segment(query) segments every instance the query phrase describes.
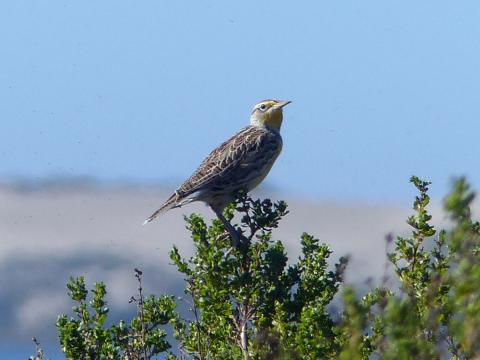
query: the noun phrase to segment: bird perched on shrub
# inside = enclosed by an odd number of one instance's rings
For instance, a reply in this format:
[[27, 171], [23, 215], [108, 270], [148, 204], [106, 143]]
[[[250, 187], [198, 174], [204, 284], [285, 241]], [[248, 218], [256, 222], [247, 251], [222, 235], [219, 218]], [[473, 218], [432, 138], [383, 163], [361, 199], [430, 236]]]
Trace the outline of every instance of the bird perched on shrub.
[[282, 149], [282, 141], [280, 130], [283, 118], [283, 107], [288, 105], [291, 101], [264, 100], [254, 106], [250, 117], [250, 124], [211, 152], [192, 175], [167, 199], [165, 203], [147, 219], [145, 223], [151, 222], [161, 214], [173, 208], [179, 207], [194, 201], [202, 201], [208, 204], [222, 222], [230, 234], [235, 245], [239, 244], [239, 236], [235, 229], [225, 218], [222, 213], [225, 206], [234, 200], [236, 193], [242, 190], [247, 192], [258, 186], [268, 173]]

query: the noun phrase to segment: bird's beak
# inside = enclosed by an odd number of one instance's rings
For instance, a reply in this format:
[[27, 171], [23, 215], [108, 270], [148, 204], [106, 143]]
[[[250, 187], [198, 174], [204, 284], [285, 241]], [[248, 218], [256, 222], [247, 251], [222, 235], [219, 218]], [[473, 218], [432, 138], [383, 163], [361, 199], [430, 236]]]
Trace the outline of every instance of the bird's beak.
[[285, 101], [278, 101], [276, 105], [274, 106], [279, 109], [280, 109], [287, 105], [291, 103], [291, 101], [287, 101], [289, 100]]

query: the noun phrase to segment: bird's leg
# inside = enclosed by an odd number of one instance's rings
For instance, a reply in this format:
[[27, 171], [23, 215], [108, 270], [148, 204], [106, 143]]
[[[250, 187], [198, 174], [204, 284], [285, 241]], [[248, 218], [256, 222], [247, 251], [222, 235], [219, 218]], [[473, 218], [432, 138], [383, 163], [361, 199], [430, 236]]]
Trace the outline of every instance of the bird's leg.
[[218, 218], [223, 224], [225, 228], [228, 232], [230, 235], [232, 241], [232, 245], [237, 248], [238, 248], [241, 242], [240, 237], [237, 231], [231, 224], [223, 215], [222, 211], [218, 209], [212, 207], [212, 209], [215, 213]]

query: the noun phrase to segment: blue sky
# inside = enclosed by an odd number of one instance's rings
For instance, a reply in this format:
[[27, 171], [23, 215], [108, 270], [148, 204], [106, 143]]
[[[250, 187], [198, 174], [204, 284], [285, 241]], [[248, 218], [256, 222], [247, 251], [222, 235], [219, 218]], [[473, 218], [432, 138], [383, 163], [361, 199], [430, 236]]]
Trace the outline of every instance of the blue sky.
[[466, 174], [476, 187], [480, 187], [479, 147], [480, 119], [480, 2], [476, 1], [327, 1], [117, 1], [27, 1], [17, 0], [0, 3], [0, 178], [25, 177], [36, 179], [53, 176], [90, 176], [103, 180], [153, 181], [175, 183], [188, 176], [210, 150], [246, 124], [252, 105], [263, 98], [291, 99], [293, 103], [286, 108], [283, 130], [284, 150], [267, 181], [271, 186], [296, 194], [333, 199], [396, 200], [413, 193], [407, 181], [412, 173], [434, 181], [434, 195], [442, 196], [452, 175]]

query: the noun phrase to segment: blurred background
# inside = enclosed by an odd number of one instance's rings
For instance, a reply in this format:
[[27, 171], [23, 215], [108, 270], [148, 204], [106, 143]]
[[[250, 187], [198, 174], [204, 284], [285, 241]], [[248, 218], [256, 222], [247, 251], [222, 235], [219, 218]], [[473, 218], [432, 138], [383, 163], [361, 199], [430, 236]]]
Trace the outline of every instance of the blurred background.
[[266, 97], [293, 100], [285, 110], [283, 128], [284, 150], [264, 184], [254, 195], [288, 200], [291, 212], [274, 235], [285, 242], [292, 262], [299, 255], [299, 235], [306, 230], [332, 246], [334, 259], [349, 253], [353, 257], [346, 281], [360, 284], [380, 278], [385, 270], [385, 235], [409, 232], [405, 220], [416, 192], [407, 180], [413, 174], [432, 181], [432, 208], [437, 226], [445, 224], [440, 205], [453, 175], [466, 175], [475, 188], [480, 188], [479, 105], [480, 83], [480, 3], [476, 1], [451, 2], [447, 1], [360, 2], [214, 1], [117, 1], [88, 2], [16, 0], [0, 4], [0, 359], [25, 358], [35, 351], [30, 339], [35, 335], [52, 359], [60, 358], [54, 325], [58, 314], [71, 311], [65, 287], [69, 276], [85, 275], [90, 286], [94, 281], [106, 281], [112, 315], [126, 318], [134, 309], [127, 302], [136, 290], [133, 267], [144, 270], [146, 292], [182, 294], [182, 281], [169, 264], [168, 251], [175, 243], [186, 257], [192, 252], [182, 215], [198, 210], [211, 219], [212, 213], [200, 204], [172, 211], [156, 222], [142, 228], [141, 223], [192, 172], [210, 150], [247, 124], [252, 105]]

